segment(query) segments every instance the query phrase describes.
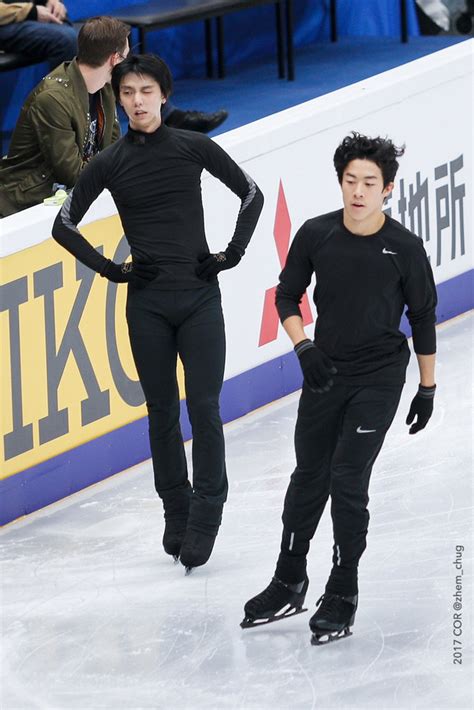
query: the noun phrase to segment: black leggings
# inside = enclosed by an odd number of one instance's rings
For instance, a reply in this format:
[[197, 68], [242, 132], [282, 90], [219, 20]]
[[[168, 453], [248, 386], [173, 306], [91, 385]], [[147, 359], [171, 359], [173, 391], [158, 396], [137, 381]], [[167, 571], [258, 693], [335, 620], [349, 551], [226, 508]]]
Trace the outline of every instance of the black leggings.
[[[138, 290], [129, 287], [126, 310], [132, 352], [148, 408], [150, 440], [156, 491], [163, 500], [165, 509], [185, 509], [190, 497], [194, 515], [206, 522], [218, 525], [223, 504], [226, 499], [228, 487], [225, 464], [224, 440], [219, 408], [219, 397], [223, 380], [225, 357], [225, 335], [220, 293], [218, 284], [202, 288], [177, 291], [165, 291], [149, 288]], [[185, 377], [186, 403], [192, 428], [193, 492], [192, 498], [179, 419], [180, 404], [176, 371], [178, 353], [183, 364]]]
[[357, 593], [357, 569], [359, 560], [365, 548], [369, 520], [368, 503], [368, 489], [372, 468], [397, 409], [402, 387], [370, 386], [359, 387], [335, 385], [328, 393], [314, 394], [305, 386], [300, 400], [295, 433], [295, 446], [297, 463], [286, 494], [282, 519], [284, 526], [280, 556], [275, 574], [284, 581], [295, 582], [302, 580], [306, 570], [306, 554], [330, 495], [334, 537], [333, 568], [325, 591], [348, 595]]

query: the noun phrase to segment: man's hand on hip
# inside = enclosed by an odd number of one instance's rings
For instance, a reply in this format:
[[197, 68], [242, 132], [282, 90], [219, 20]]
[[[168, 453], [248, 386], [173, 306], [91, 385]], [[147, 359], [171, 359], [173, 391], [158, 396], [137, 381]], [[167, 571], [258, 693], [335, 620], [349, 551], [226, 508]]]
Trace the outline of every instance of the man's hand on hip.
[[219, 272], [235, 267], [241, 260], [241, 256], [235, 248], [230, 246], [223, 252], [211, 254], [205, 253], [198, 256], [198, 261], [200, 262], [196, 269], [196, 275], [200, 278], [208, 281], [213, 279], [217, 276]]
[[144, 288], [154, 280], [157, 276], [160, 268], [155, 264], [147, 264], [136, 262], [125, 262], [121, 264], [117, 264], [109, 259], [100, 275], [115, 283], [130, 283], [138, 289]]

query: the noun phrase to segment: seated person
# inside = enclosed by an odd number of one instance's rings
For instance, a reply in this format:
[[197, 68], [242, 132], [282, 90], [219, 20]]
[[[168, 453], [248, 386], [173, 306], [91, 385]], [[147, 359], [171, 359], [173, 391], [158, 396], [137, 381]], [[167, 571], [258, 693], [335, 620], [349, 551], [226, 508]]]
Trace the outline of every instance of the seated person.
[[73, 186], [86, 163], [100, 150], [104, 149], [121, 135], [113, 92], [110, 83], [112, 68], [127, 56], [129, 49], [128, 37], [130, 28], [122, 22], [110, 17], [97, 17], [87, 20], [79, 32], [77, 57], [60, 65], [43, 79], [27, 98], [23, 106], [12, 137], [8, 155], [0, 161], [0, 216], [4, 217], [39, 203], [52, 194], [55, 182], [69, 188]]
[[31, 61], [48, 61], [52, 70], [62, 62], [71, 60], [77, 54], [77, 33], [67, 18], [67, 11], [65, 5], [59, 0], [34, 0], [30, 2], [12, 2], [7, 0], [0, 3], [0, 49], [7, 52], [18, 53], [31, 57]]
[[[0, 160], [0, 217], [4, 217], [40, 203], [54, 192], [54, 185], [73, 187], [82, 169], [95, 154], [108, 146], [121, 135], [113, 93], [109, 82], [113, 67], [124, 59], [129, 51], [128, 37], [130, 28], [119, 20], [106, 16], [91, 18], [84, 23], [78, 35], [78, 56], [71, 61], [63, 63], [43, 79], [28, 97], [22, 109], [14, 131], [7, 156]], [[182, 111], [171, 105], [163, 115], [164, 122], [174, 127], [207, 132], [223, 122], [228, 114], [223, 110], [210, 115], [192, 111]]]

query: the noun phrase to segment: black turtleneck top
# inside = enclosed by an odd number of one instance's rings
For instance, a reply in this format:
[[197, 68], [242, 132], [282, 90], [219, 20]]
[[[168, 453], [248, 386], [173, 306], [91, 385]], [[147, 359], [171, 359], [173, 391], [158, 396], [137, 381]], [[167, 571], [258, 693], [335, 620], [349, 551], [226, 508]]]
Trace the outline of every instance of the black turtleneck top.
[[384, 224], [378, 232], [368, 236], [357, 236], [344, 226], [342, 209], [306, 221], [295, 235], [276, 292], [276, 303], [281, 321], [293, 315], [301, 315], [299, 304], [314, 274], [317, 278], [313, 296], [317, 311], [314, 342], [333, 360], [338, 372], [334, 381], [347, 384], [398, 384], [404, 381], [409, 352], [405, 335], [400, 330], [401, 317], [405, 307], [412, 332], [414, 349], [417, 354], [431, 354], [436, 351], [435, 310], [437, 299], [432, 271], [421, 239], [387, 215]]
[[126, 135], [94, 158], [81, 174], [74, 188], [63, 205], [54, 223], [52, 234], [57, 241], [80, 261], [100, 274], [107, 261], [80, 233], [77, 226], [94, 200], [105, 188], [110, 191], [116, 205], [134, 261], [160, 264], [159, 273], [152, 288], [173, 289], [201, 288], [208, 285], [196, 276], [197, 255], [209, 252], [205, 234], [201, 187], [201, 174], [204, 169], [220, 180], [241, 199], [241, 204], [234, 232], [230, 243], [242, 256], [253, 233], [263, 205], [263, 196], [253, 179], [244, 172], [219, 145], [203, 134], [175, 129], [162, 125], [153, 133], [143, 133], [129, 129]]

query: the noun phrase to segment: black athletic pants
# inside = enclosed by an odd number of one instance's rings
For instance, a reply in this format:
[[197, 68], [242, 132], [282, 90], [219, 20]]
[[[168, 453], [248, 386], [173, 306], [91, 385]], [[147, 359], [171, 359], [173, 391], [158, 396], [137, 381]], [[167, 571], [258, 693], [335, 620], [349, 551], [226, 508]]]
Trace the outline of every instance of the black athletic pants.
[[[141, 384], [146, 398], [149, 420], [149, 431], [156, 490], [163, 501], [166, 518], [186, 517], [190, 506], [188, 526], [215, 534], [221, 519], [222, 508], [227, 496], [228, 487], [225, 464], [224, 440], [219, 408], [219, 397], [223, 380], [225, 357], [225, 334], [219, 286], [216, 284], [199, 289], [169, 291], [146, 288], [139, 291], [129, 286], [127, 301], [127, 318], [132, 352]], [[179, 419], [180, 405], [176, 370], [178, 353], [184, 366], [187, 409], [192, 427], [193, 487], [190, 486]]]
[[285, 499], [282, 519], [284, 527], [280, 554], [275, 575], [284, 581], [297, 582], [304, 578], [306, 571], [306, 554], [330, 495], [334, 539], [332, 571], [325, 592], [346, 595], [357, 594], [357, 570], [359, 560], [365, 548], [369, 520], [368, 503], [368, 488], [372, 468], [398, 407], [402, 386], [356, 386], [334, 385], [329, 392], [321, 394], [312, 393], [305, 385], [301, 396], [295, 432], [296, 468], [292, 475]]

